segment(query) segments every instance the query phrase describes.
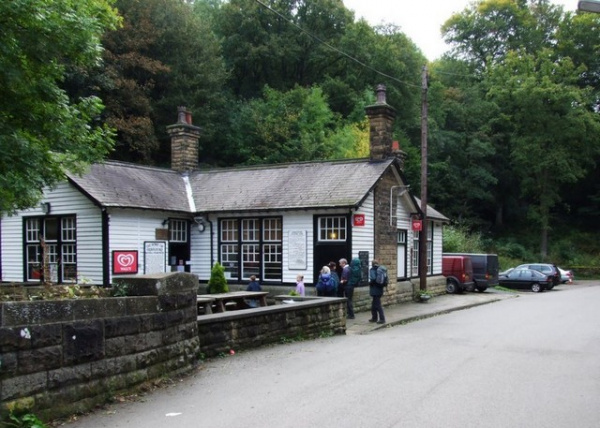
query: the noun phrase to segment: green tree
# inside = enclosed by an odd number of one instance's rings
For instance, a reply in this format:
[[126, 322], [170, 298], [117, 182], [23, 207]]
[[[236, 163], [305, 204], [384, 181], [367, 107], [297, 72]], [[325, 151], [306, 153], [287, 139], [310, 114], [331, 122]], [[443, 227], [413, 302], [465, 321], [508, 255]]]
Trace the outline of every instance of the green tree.
[[118, 15], [112, 7], [113, 0], [66, 0], [62, 1], [22, 0], [0, 2], [0, 214], [30, 207], [39, 202], [44, 186], [52, 186], [65, 178], [65, 171], [81, 172], [87, 164], [103, 159], [112, 147], [111, 131], [96, 121], [103, 107], [99, 98], [92, 96], [71, 100], [62, 86], [68, 70], [74, 68], [85, 69], [99, 62], [101, 54], [100, 40], [105, 30], [116, 28], [119, 23]]
[[589, 108], [591, 91], [581, 89], [576, 85], [580, 72], [569, 58], [554, 60], [549, 51], [542, 51], [536, 56], [510, 52], [505, 59], [504, 64], [493, 68], [489, 74], [489, 97], [501, 107], [501, 118], [512, 131], [510, 159], [519, 178], [522, 196], [529, 201], [529, 219], [540, 227], [540, 251], [543, 258], [547, 253], [548, 233], [551, 227], [552, 209], [562, 200], [561, 185], [568, 183], [573, 183], [582, 178], [598, 150], [597, 136], [600, 129], [599, 116]]
[[[332, 139], [337, 118], [331, 111], [321, 90], [317, 87], [306, 89], [298, 87], [286, 92], [280, 92], [265, 86], [264, 99], [255, 99], [243, 105], [240, 111], [240, 120], [234, 124], [237, 137], [234, 141], [239, 141], [238, 156], [244, 163], [257, 164], [292, 162], [331, 158], [334, 152], [339, 149], [333, 146]], [[347, 144], [352, 144], [350, 136]], [[335, 140], [340, 141], [341, 135]]]
[[562, 7], [551, 4], [548, 0], [479, 0], [474, 2], [462, 12], [455, 14], [445, 22], [441, 29], [445, 41], [451, 45], [454, 58], [464, 59], [482, 69], [486, 68], [495, 63], [501, 62], [510, 51], [517, 50], [532, 54], [543, 48], [550, 48], [556, 45], [556, 34], [564, 13]]
[[117, 144], [113, 159], [145, 163], [168, 163], [170, 156], [170, 147], [165, 128], [176, 120], [176, 107], [182, 105], [188, 107], [194, 114], [196, 124], [201, 124], [203, 128], [202, 140], [210, 141], [214, 136], [227, 98], [222, 96], [226, 75], [219, 44], [211, 29], [208, 16], [194, 11], [193, 5], [177, 0], [117, 0], [117, 5], [124, 20], [124, 25], [121, 29], [108, 33], [105, 37], [105, 65], [94, 79], [107, 106], [105, 120], [118, 131]]

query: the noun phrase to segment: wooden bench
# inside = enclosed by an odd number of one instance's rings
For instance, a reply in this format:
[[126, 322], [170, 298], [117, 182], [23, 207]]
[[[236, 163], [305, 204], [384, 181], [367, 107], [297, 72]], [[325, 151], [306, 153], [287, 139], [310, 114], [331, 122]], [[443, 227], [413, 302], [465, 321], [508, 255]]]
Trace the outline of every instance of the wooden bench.
[[202, 309], [205, 315], [206, 314], [211, 314], [212, 312], [212, 305], [214, 301], [215, 303], [215, 298], [211, 297], [209, 297], [197, 296], [197, 300], [198, 310]]

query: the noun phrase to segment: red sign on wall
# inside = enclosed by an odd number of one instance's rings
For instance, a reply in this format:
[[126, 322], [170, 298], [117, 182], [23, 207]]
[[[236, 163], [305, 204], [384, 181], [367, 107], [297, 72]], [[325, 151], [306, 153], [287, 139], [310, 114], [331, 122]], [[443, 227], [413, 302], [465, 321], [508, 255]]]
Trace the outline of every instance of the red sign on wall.
[[363, 214], [354, 214], [353, 219], [353, 226], [365, 226], [365, 215]]
[[129, 251], [113, 251], [113, 274], [138, 274], [138, 250], [131, 250]]
[[421, 231], [422, 229], [422, 221], [419, 219], [413, 219], [412, 222], [412, 230], [415, 231]]

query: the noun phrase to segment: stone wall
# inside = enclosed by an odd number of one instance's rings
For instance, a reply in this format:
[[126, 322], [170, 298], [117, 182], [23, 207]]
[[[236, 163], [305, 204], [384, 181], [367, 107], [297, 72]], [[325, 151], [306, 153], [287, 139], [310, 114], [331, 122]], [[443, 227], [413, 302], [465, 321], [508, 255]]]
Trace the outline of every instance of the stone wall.
[[176, 273], [141, 277], [115, 279], [115, 284], [127, 283], [129, 296], [94, 299], [21, 302], [0, 302], [0, 392], [2, 417], [10, 409], [31, 411], [46, 420], [88, 410], [104, 402], [118, 391], [129, 389], [148, 381], [190, 370], [197, 360], [199, 345], [196, 320], [197, 316], [196, 302], [197, 276], [185, 273]]
[[201, 352], [207, 357], [213, 357], [223, 353], [228, 353], [231, 349], [235, 351], [256, 348], [267, 344], [280, 343], [284, 340], [297, 338], [308, 339], [315, 338], [325, 334], [345, 334], [345, 314], [346, 300], [342, 298], [320, 298], [297, 301], [292, 304], [279, 304], [262, 308], [249, 309], [202, 316], [198, 317], [198, 329]]

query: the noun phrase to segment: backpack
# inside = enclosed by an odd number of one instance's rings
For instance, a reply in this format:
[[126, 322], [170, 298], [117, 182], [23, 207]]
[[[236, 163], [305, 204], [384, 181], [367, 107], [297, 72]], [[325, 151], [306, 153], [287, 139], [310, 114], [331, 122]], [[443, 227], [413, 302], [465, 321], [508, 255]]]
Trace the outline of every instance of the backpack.
[[320, 279], [317, 284], [317, 289], [318, 291], [329, 292], [333, 291], [335, 288], [335, 282], [331, 275], [330, 275], [324, 274], [326, 275], [321, 275]]
[[384, 266], [379, 265], [376, 270], [375, 283], [380, 286], [383, 287], [387, 287], [388, 283], [388, 279], [387, 268]]

